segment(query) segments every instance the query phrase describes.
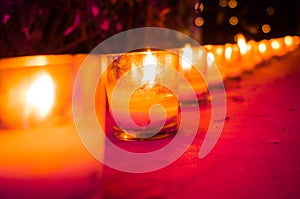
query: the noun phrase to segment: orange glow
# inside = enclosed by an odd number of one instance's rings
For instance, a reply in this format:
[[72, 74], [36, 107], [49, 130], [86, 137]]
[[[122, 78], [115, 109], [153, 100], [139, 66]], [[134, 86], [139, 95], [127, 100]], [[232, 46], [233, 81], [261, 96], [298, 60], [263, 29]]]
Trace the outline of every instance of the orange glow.
[[233, 50], [232, 47], [228, 46], [225, 48], [225, 57], [228, 61], [231, 57], [232, 53]]
[[235, 9], [237, 5], [237, 1], [235, 0], [231, 0], [228, 2], [228, 6], [233, 9], [234, 7]]
[[291, 46], [293, 44], [293, 40], [292, 36], [288, 36], [284, 37], [284, 43], [289, 46]]
[[277, 40], [273, 40], [272, 42], [271, 40], [271, 44], [272, 48], [276, 50], [279, 49], [281, 45], [280, 44]]
[[216, 54], [221, 55], [223, 50], [222, 49], [221, 47], [217, 47], [216, 52]]
[[34, 56], [36, 57], [32, 57], [31, 59], [26, 60], [26, 61], [25, 65], [28, 66], [43, 66], [48, 64], [48, 59], [44, 56]]
[[204, 9], [204, 5], [202, 2], [199, 7], [199, 2], [198, 2], [194, 5], [194, 9], [197, 10], [199, 8], [202, 13]]
[[48, 73], [42, 75], [32, 83], [27, 92], [26, 97], [26, 109], [25, 114], [28, 115], [35, 114], [41, 119], [45, 118], [49, 113], [54, 104], [55, 90], [54, 83], [52, 79]]
[[147, 54], [144, 61], [144, 68], [142, 82], [144, 84], [149, 84], [151, 88], [152, 86], [153, 85], [155, 80], [155, 76], [157, 65], [157, 63], [150, 50], [148, 50]]
[[184, 47], [182, 57], [182, 70], [185, 71], [190, 71], [192, 67], [192, 49], [190, 44], [186, 44]]
[[262, 27], [262, 31], [265, 33], [269, 33], [271, 30], [271, 26], [268, 24], [264, 24]]
[[203, 26], [204, 22], [204, 19], [202, 17], [198, 17], [196, 18], [195, 18], [194, 22], [196, 26], [200, 27]]
[[237, 25], [239, 21], [237, 17], [236, 16], [232, 16], [231, 18], [230, 16], [229, 23], [233, 26]]
[[266, 52], [267, 48], [266, 44], [264, 43], [260, 43], [258, 47], [259, 51], [262, 53]]
[[219, 3], [219, 4], [221, 7], [225, 7], [229, 4], [227, 4], [227, 0], [220, 0]]

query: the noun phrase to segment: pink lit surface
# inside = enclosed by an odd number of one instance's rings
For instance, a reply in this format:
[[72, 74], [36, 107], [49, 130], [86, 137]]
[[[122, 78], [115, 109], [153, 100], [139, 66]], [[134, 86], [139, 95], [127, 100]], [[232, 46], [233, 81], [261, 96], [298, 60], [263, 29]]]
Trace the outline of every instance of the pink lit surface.
[[[220, 138], [210, 154], [203, 159], [198, 159], [198, 152], [204, 137], [209, 120], [205, 116], [211, 115], [209, 106], [201, 106], [201, 115], [200, 128], [196, 139], [187, 151], [175, 162], [163, 169], [149, 173], [139, 174], [133, 174], [117, 171], [108, 167], [104, 167], [103, 174], [104, 198], [240, 198], [300, 198], [300, 122], [299, 118], [300, 104], [300, 49], [282, 58], [272, 61], [257, 68], [251, 73], [244, 73], [240, 81], [234, 80], [226, 81], [227, 99], [227, 115], [224, 128]], [[161, 140], [142, 142], [126, 142], [114, 140], [117, 145], [130, 151], [143, 152], [155, 150], [167, 144], [172, 138]]]

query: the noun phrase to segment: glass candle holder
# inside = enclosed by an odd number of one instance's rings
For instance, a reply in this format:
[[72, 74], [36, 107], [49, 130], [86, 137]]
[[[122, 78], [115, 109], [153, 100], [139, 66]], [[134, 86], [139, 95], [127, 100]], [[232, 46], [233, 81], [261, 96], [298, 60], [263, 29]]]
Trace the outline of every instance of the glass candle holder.
[[240, 64], [240, 52], [239, 48], [237, 44], [225, 44], [225, 54], [224, 52], [225, 58], [225, 62], [227, 70], [227, 77], [232, 79], [239, 78], [241, 75], [243, 71], [243, 69], [241, 65]]
[[[179, 70], [180, 72], [184, 77], [191, 85], [195, 93], [199, 103], [204, 103], [206, 100], [207, 96], [207, 92], [208, 92], [206, 83], [203, 78], [206, 72], [206, 51], [201, 47], [192, 47], [192, 46], [188, 44], [182, 49], [180, 49], [180, 65]], [[183, 84], [179, 83], [179, 88], [181, 91], [182, 95], [182, 99], [184, 103], [190, 103], [194, 96], [190, 96], [186, 91], [185, 84]]]
[[223, 82], [219, 82], [219, 79], [218, 79], [216, 74], [215, 73], [216, 71], [212, 69], [215, 68], [211, 65], [215, 65], [218, 69], [222, 77], [222, 80], [224, 81], [227, 76], [227, 69], [224, 60], [224, 52], [225, 50], [224, 45], [205, 45], [204, 48], [206, 49], [207, 53], [206, 59], [207, 65], [206, 74], [208, 81], [212, 82], [212, 85], [209, 85], [212, 87], [217, 86], [221, 83], [223, 83]]
[[[179, 63], [179, 59], [178, 54], [166, 51], [152, 51], [148, 50], [147, 52], [136, 52], [126, 53], [122, 55], [108, 55], [107, 79], [106, 88], [110, 113], [114, 117], [113, 110], [117, 113], [118, 117], [113, 118], [116, 122], [113, 126], [113, 133], [118, 139], [125, 140], [140, 140], [157, 139], [166, 137], [175, 134], [177, 129], [178, 101], [176, 96], [171, 90], [176, 88], [177, 84], [176, 77], [168, 73], [167, 67], [177, 70]], [[118, 82], [127, 74], [126, 79], [116, 94], [122, 95], [131, 92], [130, 99], [126, 99], [116, 96], [112, 99], [114, 89]], [[162, 118], [162, 113], [152, 105], [160, 105], [164, 108], [165, 114]], [[172, 89], [166, 87], [159, 82], [167, 81], [171, 84]], [[150, 118], [149, 113], [149, 109], [153, 109], [151, 113], [152, 117]], [[126, 112], [129, 112], [130, 118], [126, 117]], [[117, 107], [113, 106], [112, 100], [114, 100]], [[128, 106], [121, 106], [127, 102]], [[162, 128], [159, 127], [164, 120]]]
[[2, 59], [0, 62], [1, 66], [0, 81], [0, 90], [1, 94], [0, 107], [0, 127], [3, 129], [20, 128], [18, 129], [30, 128], [41, 125], [51, 125], [60, 121], [59, 120], [70, 118], [71, 114], [70, 103], [71, 101], [72, 85], [74, 78], [74, 72], [71, 64], [72, 62], [72, 55], [49, 55], [47, 56], [31, 56], [11, 58]]
[[[0, 189], [1, 197], [6, 198], [91, 198], [101, 196], [101, 191], [100, 186], [102, 165], [89, 154], [82, 144], [77, 132], [72, 116], [72, 92], [74, 79], [76, 74], [73, 65], [73, 56], [69, 55], [38, 55], [36, 56], [30, 56], [0, 59], [0, 90], [1, 94], [0, 105], [0, 155], [1, 159], [0, 170]], [[104, 145], [98, 147], [104, 148]]]

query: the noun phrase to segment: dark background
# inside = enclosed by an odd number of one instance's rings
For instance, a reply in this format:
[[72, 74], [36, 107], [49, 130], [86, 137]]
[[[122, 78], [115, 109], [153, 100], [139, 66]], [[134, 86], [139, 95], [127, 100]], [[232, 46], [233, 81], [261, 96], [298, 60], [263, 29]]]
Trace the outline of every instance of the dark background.
[[[51, 1], [37, 0], [0, 0], [0, 57], [6, 57], [26, 55], [41, 54], [87, 53], [102, 41], [109, 37], [122, 31], [138, 27], [154, 26], [157, 27], [164, 27], [176, 30], [186, 34], [194, 38], [202, 44], [209, 44], [232, 42], [235, 34], [240, 33], [244, 34], [248, 40], [252, 39], [259, 40], [266, 38], [277, 37], [300, 34], [299, 15], [300, 6], [299, 1], [285, 0], [236, 0], [238, 4], [236, 8], [222, 7], [219, 4], [219, 0], [207, 0], [199, 1], [205, 8], [201, 11], [194, 10], [194, 6], [198, 1], [190, 0], [167, 0], [163, 1], [157, 0], [67, 0], [61, 1], [55, 0]], [[205, 23], [200, 27], [196, 27], [193, 22], [196, 17], [202, 17]], [[228, 21], [231, 16], [237, 16], [240, 22], [234, 26], [230, 25]], [[270, 33], [263, 33], [260, 27], [264, 24], [268, 24], [272, 27]], [[267, 14], [266, 10], [270, 5], [275, 9], [275, 13], [271, 16]]]

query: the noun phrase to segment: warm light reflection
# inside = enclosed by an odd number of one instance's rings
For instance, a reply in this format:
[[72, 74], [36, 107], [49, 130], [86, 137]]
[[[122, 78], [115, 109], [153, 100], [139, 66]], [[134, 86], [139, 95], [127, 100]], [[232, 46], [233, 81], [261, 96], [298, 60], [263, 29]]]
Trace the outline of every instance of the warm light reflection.
[[216, 51], [216, 55], [217, 53], [220, 57], [223, 51], [222, 47], [217, 47]]
[[183, 49], [182, 58], [182, 69], [183, 71], [187, 71], [187, 72], [191, 70], [192, 66], [192, 55], [193, 57], [192, 53], [192, 49], [190, 44], [186, 44]]
[[38, 116], [41, 119], [46, 117], [49, 113], [54, 103], [55, 92], [55, 88], [54, 83], [52, 79], [49, 74], [43, 74], [32, 83], [27, 92], [26, 97], [26, 110], [25, 112], [26, 116], [33, 114]]
[[23, 65], [30, 66], [43, 66], [48, 64], [48, 59], [44, 56], [34, 56], [36, 57], [32, 57], [32, 58], [25, 61], [27, 62]]
[[155, 79], [156, 67], [157, 69], [157, 63], [150, 50], [148, 50], [147, 54], [144, 60], [144, 69], [143, 73], [142, 84], [148, 84], [151, 88], [154, 83]]

